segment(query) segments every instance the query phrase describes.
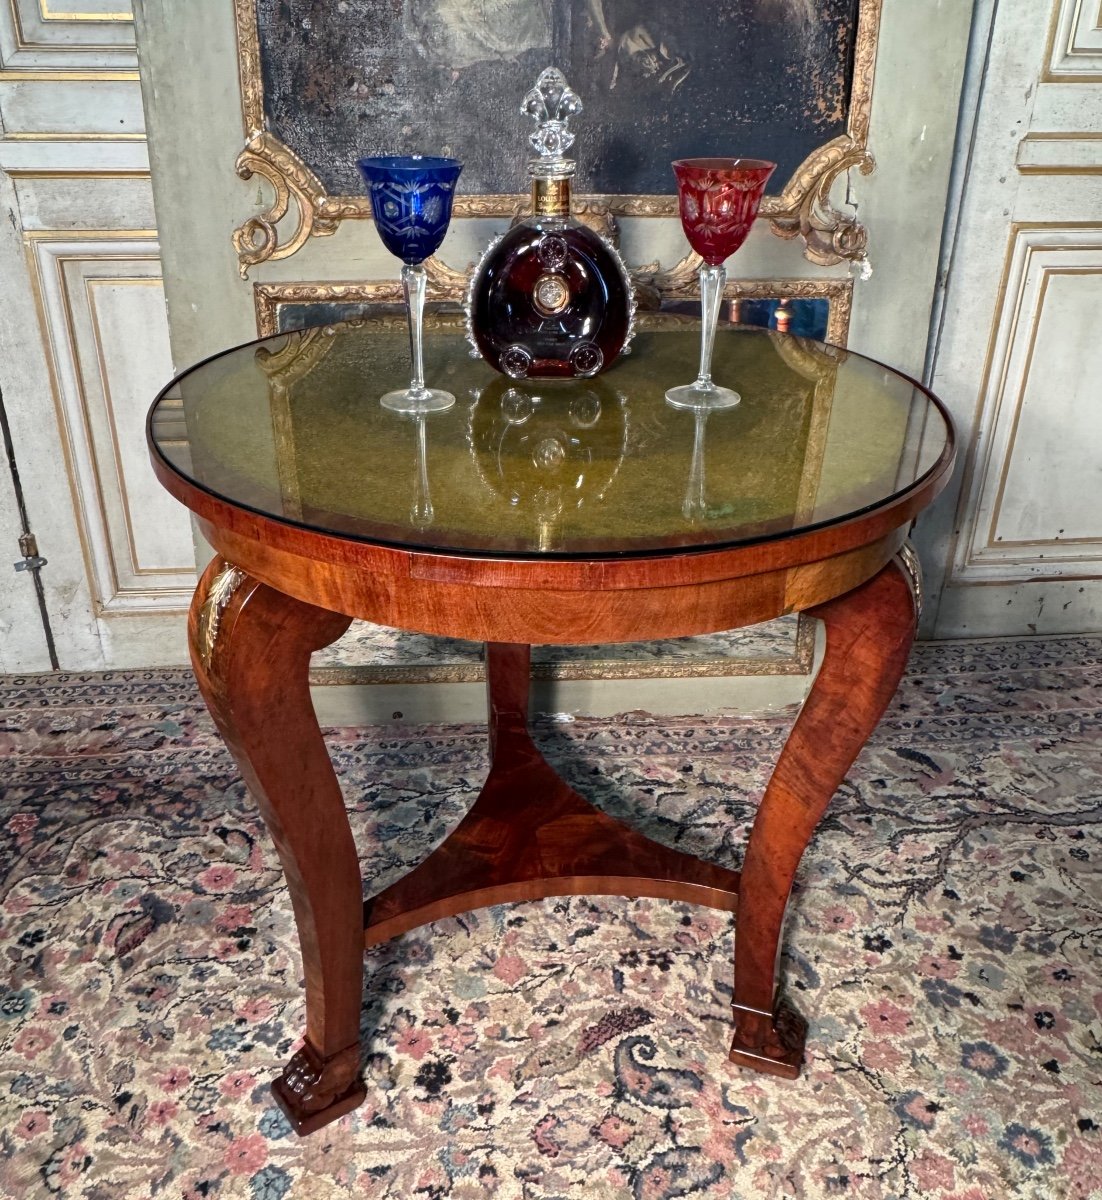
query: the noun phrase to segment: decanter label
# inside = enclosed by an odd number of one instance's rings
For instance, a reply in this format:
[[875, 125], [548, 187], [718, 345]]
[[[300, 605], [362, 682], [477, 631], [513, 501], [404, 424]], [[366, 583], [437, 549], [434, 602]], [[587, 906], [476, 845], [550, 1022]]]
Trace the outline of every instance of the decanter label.
[[567, 216], [570, 212], [571, 188], [570, 178], [561, 178], [533, 179], [532, 197], [533, 213], [538, 216], [557, 215]]

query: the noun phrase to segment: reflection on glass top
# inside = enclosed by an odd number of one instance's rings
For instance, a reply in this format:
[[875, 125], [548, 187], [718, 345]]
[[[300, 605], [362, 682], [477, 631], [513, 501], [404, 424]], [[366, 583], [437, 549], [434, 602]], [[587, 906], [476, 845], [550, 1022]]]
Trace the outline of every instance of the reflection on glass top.
[[410, 548], [505, 557], [592, 557], [712, 548], [774, 538], [867, 511], [913, 486], [942, 461], [950, 438], [945, 419], [923, 390], [879, 363], [817, 342], [767, 331], [722, 330], [717, 334], [712, 375], [744, 397], [738, 408], [707, 414], [675, 409], [664, 402], [666, 388], [696, 373], [699, 333], [685, 329], [640, 333], [629, 357], [593, 380], [515, 382], [470, 357], [459, 333], [426, 331], [425, 380], [458, 396], [453, 409], [416, 418], [382, 409], [377, 399], [408, 377], [408, 339], [404, 330], [354, 322], [282, 335], [225, 353], [183, 375], [159, 398], [150, 420], [155, 447], [176, 472], [205, 491], [275, 519], [357, 540]]

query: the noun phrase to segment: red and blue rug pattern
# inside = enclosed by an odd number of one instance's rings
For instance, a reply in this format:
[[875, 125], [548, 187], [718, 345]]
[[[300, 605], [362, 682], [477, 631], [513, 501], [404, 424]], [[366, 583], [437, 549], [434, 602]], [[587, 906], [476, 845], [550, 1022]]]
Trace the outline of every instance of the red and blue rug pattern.
[[[308, 1139], [294, 1137], [269, 1094], [268, 1081], [299, 1043], [304, 1011], [295, 930], [273, 848], [186, 671], [0, 679], [0, 1198], [79, 1200], [380, 1197], [389, 1200], [665, 1200], [688, 1196], [746, 1200], [1085, 1200], [1102, 1196], [1102, 674], [1098, 639], [919, 646], [895, 703], [846, 781], [802, 862], [781, 964], [788, 992], [811, 1022], [804, 1076], [792, 1083], [743, 1072], [728, 1063], [733, 925], [728, 915], [666, 902], [575, 898], [487, 909], [397, 938], [365, 956], [366, 1104]], [[654, 837], [737, 867], [748, 822], [790, 720], [629, 717], [536, 723], [540, 746], [578, 790]], [[331, 731], [371, 893], [419, 860], [461, 816], [487, 769], [484, 730], [460, 726]]]

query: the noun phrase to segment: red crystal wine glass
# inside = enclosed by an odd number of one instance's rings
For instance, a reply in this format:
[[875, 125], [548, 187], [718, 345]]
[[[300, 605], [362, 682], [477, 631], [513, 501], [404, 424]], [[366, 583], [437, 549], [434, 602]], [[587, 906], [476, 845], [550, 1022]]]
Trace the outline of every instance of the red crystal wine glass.
[[708, 409], [732, 407], [741, 401], [737, 392], [714, 384], [711, 377], [711, 360], [718, 315], [726, 280], [725, 260], [742, 246], [756, 218], [767, 183], [777, 164], [766, 161], [746, 158], [708, 157], [677, 160], [672, 165], [677, 181], [681, 223], [690, 245], [704, 260], [699, 270], [702, 310], [702, 336], [699, 375], [694, 383], [671, 388], [666, 394], [667, 401], [678, 408]]

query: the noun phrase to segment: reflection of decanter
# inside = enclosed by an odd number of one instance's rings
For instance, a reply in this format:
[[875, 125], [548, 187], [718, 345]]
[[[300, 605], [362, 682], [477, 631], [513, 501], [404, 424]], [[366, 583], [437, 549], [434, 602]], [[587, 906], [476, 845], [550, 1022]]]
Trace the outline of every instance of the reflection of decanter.
[[635, 301], [631, 279], [618, 253], [607, 240], [571, 215], [571, 181], [577, 164], [563, 156], [575, 140], [568, 121], [582, 111], [581, 102], [558, 69], [548, 67], [525, 97], [521, 110], [538, 123], [528, 140], [537, 153], [527, 168], [532, 179], [532, 215], [521, 220], [487, 249], [472, 278], [467, 305], [468, 335], [476, 352], [511, 378], [595, 375], [615, 361], [632, 338]]
[[537, 527], [540, 550], [554, 549], [558, 524], [565, 511], [600, 503], [618, 472], [626, 450], [628, 424], [624, 397], [602, 381], [594, 380], [571, 384], [511, 382], [501, 379], [476, 392], [470, 415], [469, 440], [480, 477], [511, 505], [531, 514]]

